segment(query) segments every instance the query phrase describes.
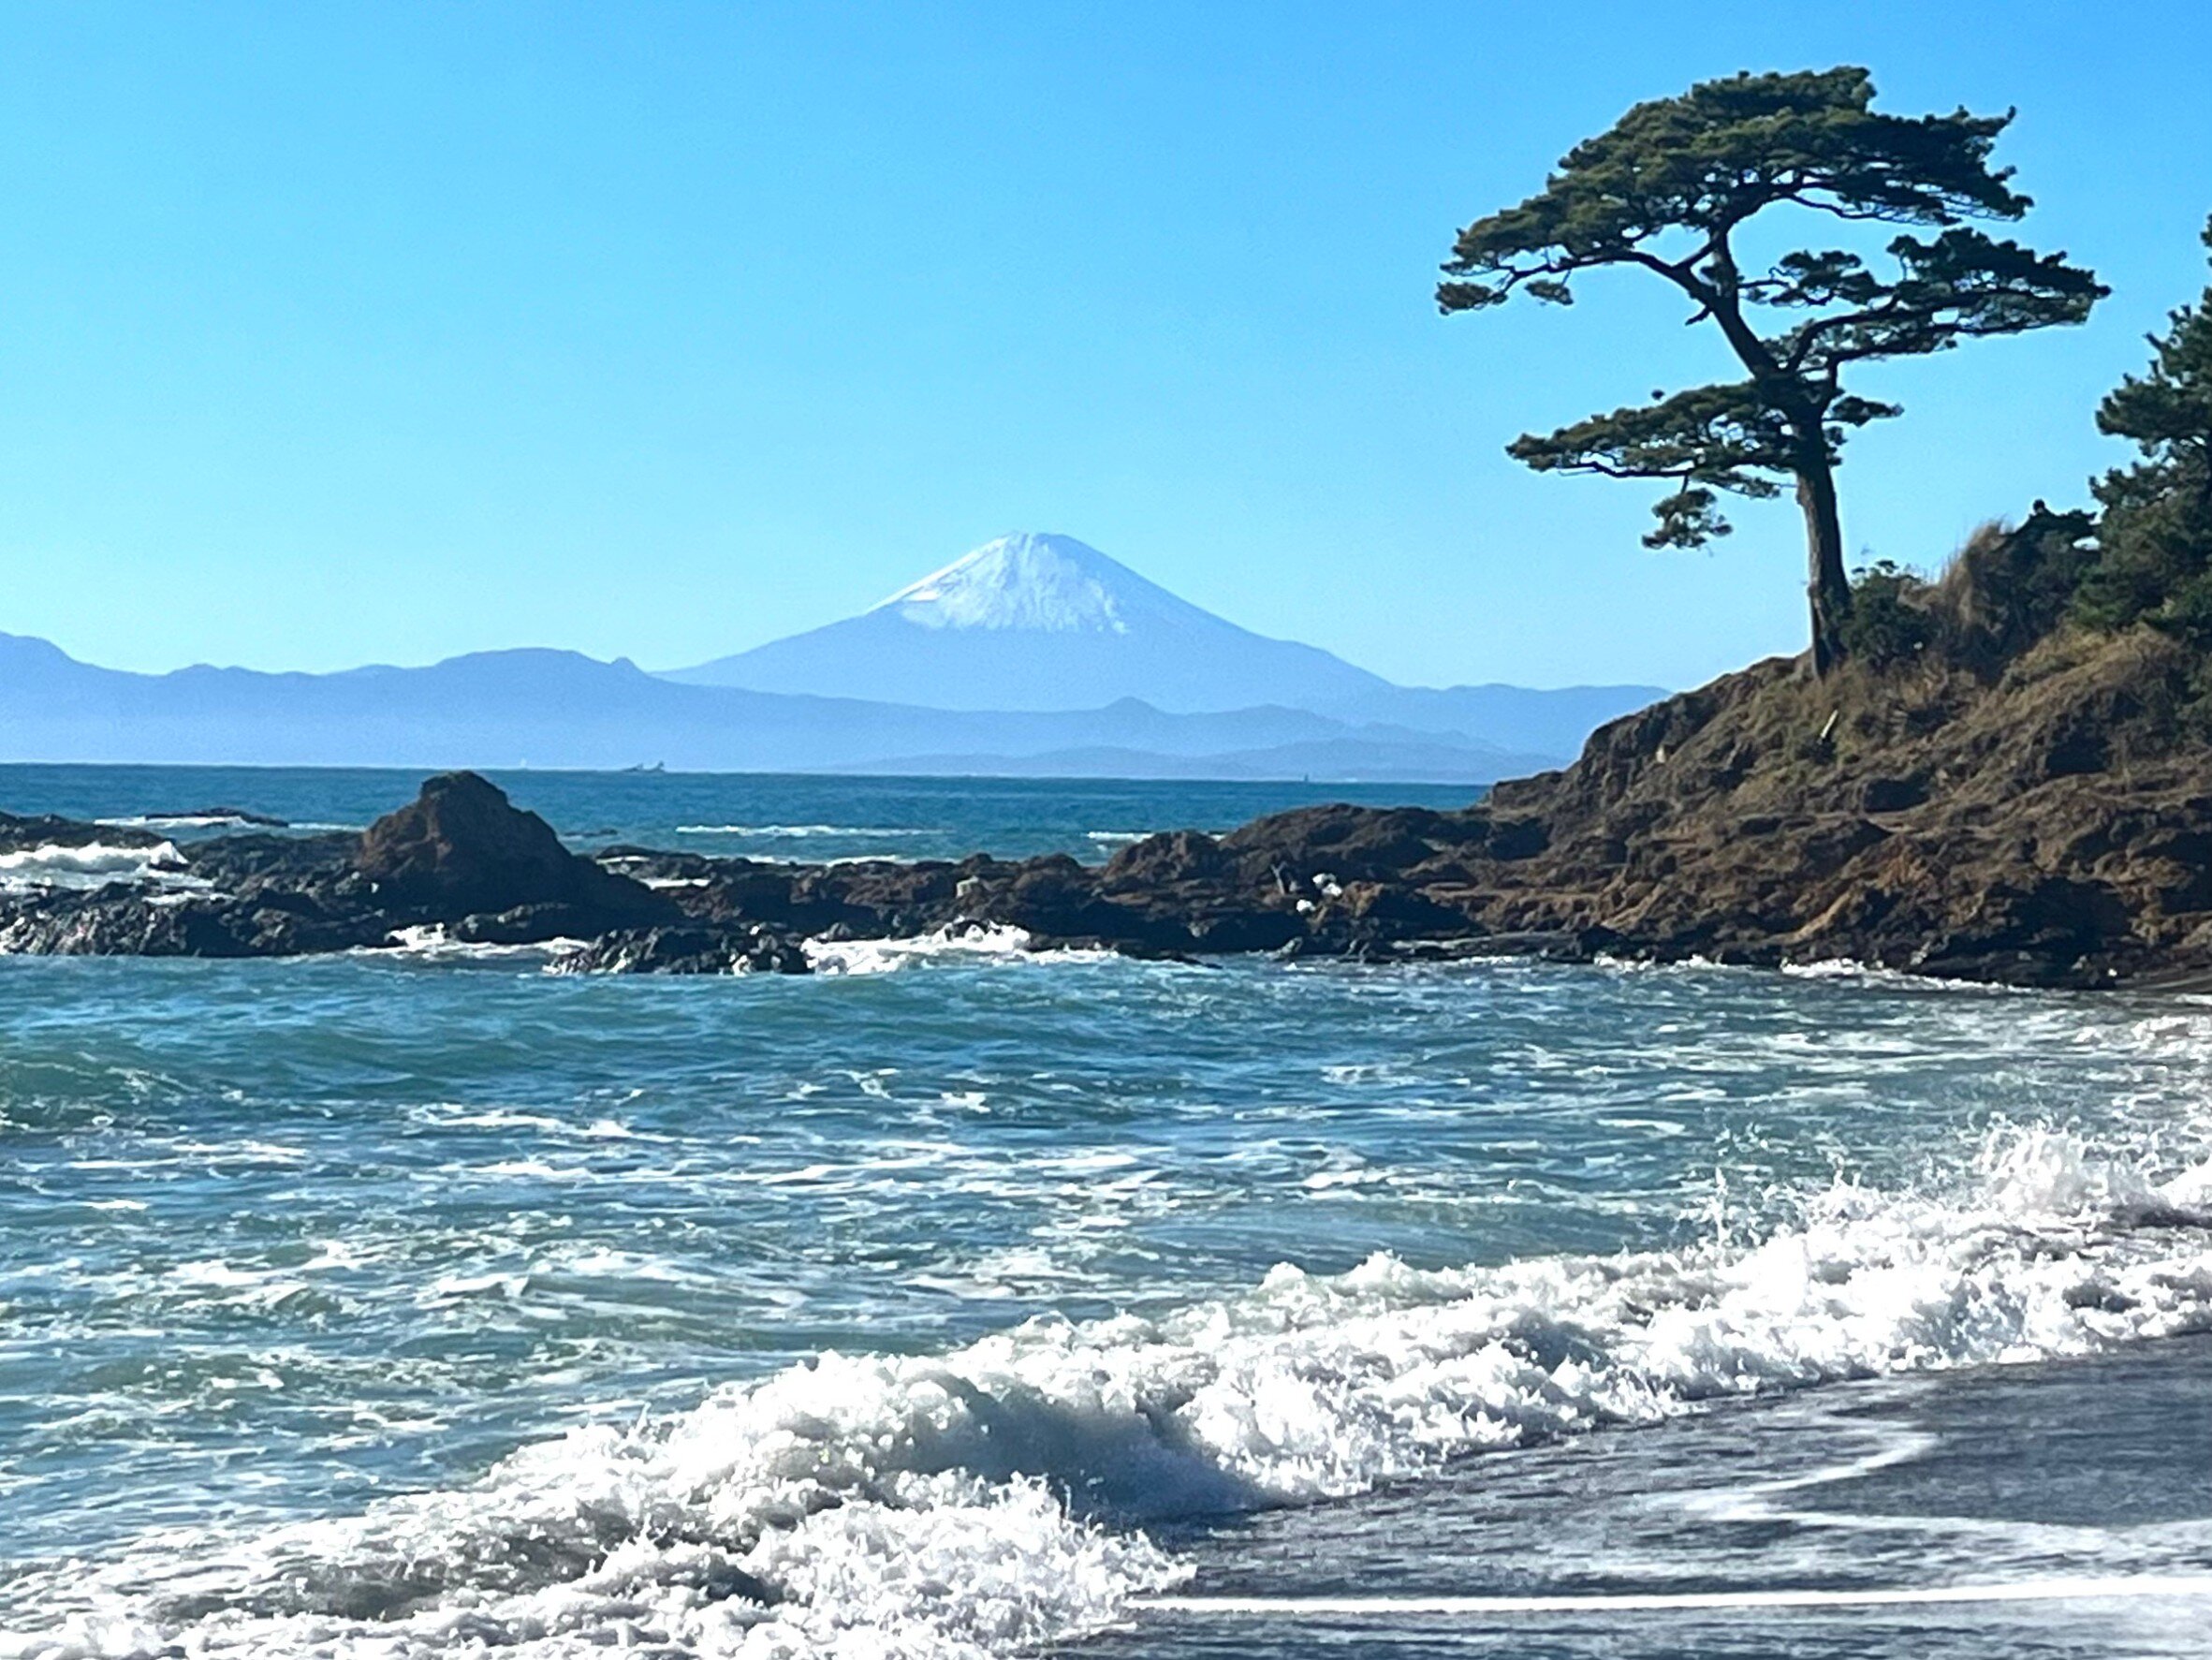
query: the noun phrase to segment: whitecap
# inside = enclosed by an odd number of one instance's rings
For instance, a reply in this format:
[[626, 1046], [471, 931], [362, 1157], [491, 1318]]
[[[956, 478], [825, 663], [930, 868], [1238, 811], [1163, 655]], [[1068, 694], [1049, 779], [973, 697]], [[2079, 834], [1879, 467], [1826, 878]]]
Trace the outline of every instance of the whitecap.
[[1037, 948], [1029, 932], [1005, 924], [970, 923], [945, 927], [926, 935], [903, 938], [839, 941], [809, 940], [802, 944], [810, 964], [818, 973], [854, 975], [878, 974], [941, 962], [1080, 962], [1114, 960], [1118, 954], [1105, 949], [1079, 948]]
[[944, 833], [930, 829], [905, 827], [864, 827], [821, 824], [772, 824], [757, 825], [737, 824], [689, 824], [676, 827], [679, 834], [746, 836], [786, 839], [839, 838], [873, 839], [903, 839]]
[[78, 845], [45, 845], [0, 854], [0, 891], [33, 891], [42, 889], [91, 890], [111, 883], [160, 885], [183, 890], [205, 889], [212, 885], [189, 874], [175, 844], [165, 841], [149, 847], [113, 845], [97, 842]]
[[443, 923], [407, 925], [394, 931], [384, 945], [359, 948], [348, 954], [432, 962], [440, 961], [486, 962], [551, 960], [564, 953], [582, 948], [589, 942], [564, 936], [526, 944], [505, 944], [464, 941], [453, 937]]
[[208, 829], [229, 826], [250, 826], [254, 828], [279, 828], [256, 824], [254, 820], [233, 814], [177, 814], [173, 815], [136, 815], [103, 817], [94, 821], [105, 827], [161, 830]]
[[[1657, 1424], [1707, 1401], [1890, 1374], [2087, 1355], [2144, 1339], [2212, 1330], [2212, 1216], [2199, 1207], [2212, 1169], [2139, 1167], [2048, 1130], [2000, 1127], [1954, 1189], [1884, 1192], [1844, 1182], [1802, 1195], [1795, 1220], [1749, 1243], [1425, 1271], [1382, 1253], [1340, 1276], [1281, 1266], [1247, 1293], [1148, 1318], [1035, 1319], [941, 1356], [825, 1354], [769, 1378], [722, 1388], [692, 1409], [628, 1426], [588, 1427], [513, 1454], [474, 1487], [392, 1498], [355, 1516], [244, 1535], [161, 1535], [124, 1561], [55, 1569], [37, 1586], [60, 1628], [0, 1642], [0, 1654], [190, 1653], [208, 1657], [490, 1648], [544, 1660], [621, 1641], [718, 1657], [817, 1654], [972, 1660], [1095, 1631], [1183, 1573], [1141, 1530], [1150, 1521], [1355, 1495], [1472, 1454], [1604, 1427]], [[524, 1276], [490, 1273], [437, 1281], [439, 1298], [520, 1295]]]

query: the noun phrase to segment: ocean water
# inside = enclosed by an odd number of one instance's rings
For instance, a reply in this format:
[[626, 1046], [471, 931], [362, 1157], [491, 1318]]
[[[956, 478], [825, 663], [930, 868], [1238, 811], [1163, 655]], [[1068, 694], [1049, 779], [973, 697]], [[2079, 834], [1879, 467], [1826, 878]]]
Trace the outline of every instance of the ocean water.
[[[813, 978], [549, 977], [537, 954], [427, 948], [276, 962], [0, 959], [0, 1655], [1555, 1655], [2185, 1654], [2212, 1649], [2212, 1002], [1940, 987], [1848, 969], [1782, 976], [1693, 966], [1170, 964], [1023, 950], [1007, 936], [825, 948]], [[1091, 834], [1231, 821], [1252, 787], [554, 777], [505, 780], [567, 833], [664, 841], [659, 825], [817, 826], [841, 855], [905, 830], [919, 851], [1095, 846]], [[0, 769], [0, 806], [134, 819], [217, 803], [357, 824], [412, 787], [398, 775]]]
[[[489, 770], [488, 775], [582, 851], [622, 842], [728, 857], [808, 861], [847, 859], [959, 859], [980, 850], [1013, 859], [1063, 851], [1091, 863], [1162, 826], [1223, 830], [1267, 813], [1325, 801], [1458, 808], [1482, 793], [1464, 786], [862, 777], [756, 774], [625, 773]], [[424, 774], [402, 770], [53, 765], [0, 763], [0, 811], [109, 820], [184, 840], [233, 831], [239, 827], [205, 816], [208, 806], [243, 808], [309, 830], [359, 829], [414, 797]]]

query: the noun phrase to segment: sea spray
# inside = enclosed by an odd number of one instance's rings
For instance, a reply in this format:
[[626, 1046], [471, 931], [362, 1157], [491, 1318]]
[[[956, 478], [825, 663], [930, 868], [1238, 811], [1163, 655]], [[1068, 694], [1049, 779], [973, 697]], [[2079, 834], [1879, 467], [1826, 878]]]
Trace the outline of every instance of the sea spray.
[[970, 1660], [1097, 1629], [1139, 1595], [1176, 1584], [1181, 1570], [1145, 1535], [1146, 1524], [1357, 1494], [1469, 1455], [1604, 1427], [1654, 1424], [1714, 1400], [1890, 1374], [2080, 1355], [2212, 1328], [2212, 1168], [2145, 1168], [2046, 1129], [2000, 1126], [1947, 1191], [1882, 1190], [1845, 1181], [1802, 1193], [1793, 1215], [1749, 1242], [1422, 1271], [1384, 1253], [1338, 1276], [1279, 1267], [1250, 1291], [1144, 1318], [1037, 1319], [935, 1357], [832, 1353], [629, 1429], [597, 1425], [514, 1453], [475, 1486], [393, 1498], [357, 1515], [238, 1535], [169, 1532], [97, 1566], [38, 1570], [50, 1619], [0, 1648], [14, 1656], [419, 1653], [492, 1644], [527, 1656], [570, 1655], [616, 1640], [666, 1644], [703, 1655], [865, 1655]]

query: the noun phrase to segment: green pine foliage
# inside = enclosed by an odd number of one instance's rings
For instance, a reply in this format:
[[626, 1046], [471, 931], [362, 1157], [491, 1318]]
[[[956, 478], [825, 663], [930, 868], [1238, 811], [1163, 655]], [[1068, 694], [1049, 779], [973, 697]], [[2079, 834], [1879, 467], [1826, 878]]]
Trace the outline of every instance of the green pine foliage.
[[[1444, 313], [1491, 309], [1521, 291], [1547, 303], [1571, 304], [1582, 275], [1604, 268], [1643, 269], [1682, 294], [1693, 323], [1713, 323], [1744, 370], [1744, 378], [1683, 390], [1514, 442], [1509, 452], [1535, 469], [1666, 481], [1650, 546], [1694, 546], [1728, 532], [1718, 496], [1770, 497], [1793, 484], [1806, 517], [1816, 670], [1849, 649], [1841, 628], [1852, 603], [1833, 476], [1849, 432], [1900, 410], [1844, 389], [1843, 379], [1867, 362], [1946, 350], [1962, 341], [2082, 321], [2106, 291], [2090, 272], [1970, 228], [1967, 220], [2018, 220], [2032, 204], [1988, 158], [2011, 114], [1899, 116], [1874, 110], [1875, 87], [1867, 69], [1847, 66], [1823, 71], [1736, 75], [1632, 108], [1611, 129], [1572, 149], [1535, 197], [1473, 222], [1459, 233], [1436, 294]], [[1736, 241], [1739, 228], [1768, 210], [1795, 208], [1849, 222], [1901, 225], [1881, 267], [1852, 250], [1809, 248], [1787, 254], [1765, 271], [1743, 269]]]
[[[2196, 304], [2174, 311], [2167, 333], [2150, 338], [2154, 358], [2146, 375], [2127, 377], [2102, 404], [2097, 418], [2101, 431], [2134, 441], [2144, 459], [2111, 472], [2092, 487], [2103, 511], [2099, 532], [2099, 557], [2077, 595], [2075, 615], [2090, 624], [2113, 629], [2141, 621], [2212, 649], [2212, 286]], [[2212, 220], [2208, 220], [2204, 240], [2212, 248]]]
[[1941, 640], [1940, 618], [1931, 606], [1934, 586], [1891, 561], [1882, 560], [1854, 573], [1852, 607], [1841, 627], [1847, 655], [1877, 668], [1887, 668], [1913, 661]]

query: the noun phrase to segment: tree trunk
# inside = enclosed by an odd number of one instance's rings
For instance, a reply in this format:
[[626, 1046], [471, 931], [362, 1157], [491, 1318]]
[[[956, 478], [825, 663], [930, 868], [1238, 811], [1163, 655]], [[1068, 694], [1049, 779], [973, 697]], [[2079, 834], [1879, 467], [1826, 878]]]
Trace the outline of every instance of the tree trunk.
[[1824, 677], [1844, 654], [1840, 628], [1851, 609], [1851, 592], [1843, 560], [1842, 538], [1833, 472], [1825, 455], [1801, 459], [1797, 466], [1797, 498], [1806, 520], [1809, 563], [1809, 596], [1811, 628], [1811, 668], [1816, 677]]

